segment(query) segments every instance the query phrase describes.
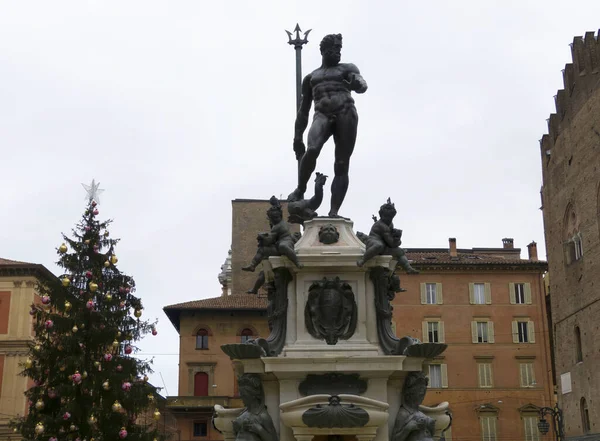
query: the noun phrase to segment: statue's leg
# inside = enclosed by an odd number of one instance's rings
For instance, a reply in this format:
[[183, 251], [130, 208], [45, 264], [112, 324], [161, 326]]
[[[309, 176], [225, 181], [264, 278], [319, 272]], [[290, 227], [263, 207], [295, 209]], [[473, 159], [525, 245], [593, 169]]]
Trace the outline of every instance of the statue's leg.
[[392, 256], [397, 260], [397, 266], [401, 267], [409, 274], [417, 274], [420, 272], [413, 268], [410, 264], [403, 249], [397, 248], [393, 250]]
[[357, 261], [357, 266], [362, 266], [368, 261], [374, 257], [381, 254], [381, 253], [385, 248], [385, 243], [378, 243], [370, 242], [367, 246], [366, 250], [362, 258]]
[[332, 134], [331, 126], [331, 122], [327, 116], [319, 112], [315, 112], [312, 124], [309, 130], [307, 140], [307, 149], [301, 160], [298, 175], [298, 187], [293, 193], [289, 195], [288, 200], [293, 201], [304, 199], [304, 194], [307, 188], [307, 184], [311, 176], [315, 169], [317, 159], [323, 146]]
[[258, 276], [252, 289], [248, 290], [247, 293], [254, 294], [258, 294], [258, 292], [265, 282], [265, 275], [264, 271], [260, 271]]
[[304, 266], [300, 263], [294, 250], [293, 243], [281, 242], [278, 245], [278, 249], [281, 254], [285, 256], [297, 266], [295, 267], [301, 268]]
[[263, 260], [264, 257], [264, 253], [262, 252], [262, 248], [259, 248], [256, 254], [249, 265], [242, 267], [242, 270], [245, 271], [254, 272], [259, 263]]
[[358, 116], [355, 109], [351, 108], [337, 117], [334, 134], [335, 148], [334, 177], [331, 190], [331, 208], [329, 214], [330, 217], [338, 217], [338, 212], [344, 200], [349, 184], [349, 161], [354, 149], [357, 132]]

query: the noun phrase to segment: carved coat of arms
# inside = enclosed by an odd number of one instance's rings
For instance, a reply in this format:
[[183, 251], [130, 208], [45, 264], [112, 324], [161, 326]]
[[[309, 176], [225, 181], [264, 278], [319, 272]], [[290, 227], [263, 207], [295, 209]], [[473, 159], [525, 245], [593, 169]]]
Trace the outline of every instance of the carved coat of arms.
[[305, 309], [305, 322], [308, 332], [315, 338], [326, 341], [328, 345], [335, 345], [339, 339], [348, 340], [355, 332], [357, 321], [357, 306], [351, 286], [337, 277], [333, 279], [324, 278], [320, 281], [313, 283], [309, 289], [308, 299]]

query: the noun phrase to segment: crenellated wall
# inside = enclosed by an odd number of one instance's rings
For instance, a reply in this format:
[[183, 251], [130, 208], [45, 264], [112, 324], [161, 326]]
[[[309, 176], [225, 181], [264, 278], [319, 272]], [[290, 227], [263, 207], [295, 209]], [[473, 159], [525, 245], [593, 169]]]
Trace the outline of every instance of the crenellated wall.
[[541, 138], [541, 151], [543, 156], [553, 147], [558, 137], [566, 127], [570, 126], [574, 117], [582, 108], [600, 84], [600, 38], [591, 31], [585, 33], [584, 37], [578, 36], [574, 38], [571, 46], [572, 62], [565, 65], [563, 72], [563, 82], [564, 88], [558, 91], [555, 99], [556, 113], [552, 113], [548, 120], [548, 133]]

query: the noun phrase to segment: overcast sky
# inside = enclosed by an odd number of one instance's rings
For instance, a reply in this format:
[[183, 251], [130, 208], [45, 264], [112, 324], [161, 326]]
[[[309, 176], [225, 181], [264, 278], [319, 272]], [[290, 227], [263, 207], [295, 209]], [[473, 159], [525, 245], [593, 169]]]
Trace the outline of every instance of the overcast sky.
[[[369, 85], [368, 93], [355, 97], [360, 118], [358, 139], [350, 170], [350, 187], [341, 214], [352, 218], [358, 230], [367, 231], [378, 207], [390, 195], [399, 209], [396, 225], [404, 230], [403, 243], [406, 247], [447, 247], [449, 237], [456, 237], [458, 247], [500, 247], [502, 237], [513, 237], [526, 258], [526, 244], [537, 240], [541, 256], [545, 255], [539, 191], [541, 184], [539, 140], [547, 130], [546, 120], [555, 107], [553, 97], [562, 85], [561, 69], [571, 60], [569, 45], [574, 37], [600, 28], [599, 0], [563, 1], [320, 1], [70, 1], [46, 1], [0, 1], [0, 257], [40, 263], [59, 275], [54, 263], [62, 232], [70, 232], [85, 207], [85, 193], [81, 185], [95, 178], [105, 190], [99, 207], [101, 218], [115, 218], [110, 236], [123, 238], [117, 250], [120, 268], [135, 278], [149, 318], [159, 318], [158, 335], [141, 343], [144, 354], [155, 354], [154, 384], [162, 387], [161, 372], [170, 395], [177, 395], [178, 335], [162, 311], [163, 305], [220, 295], [217, 275], [231, 242], [231, 199], [288, 195], [296, 186], [296, 163], [292, 149], [295, 108], [295, 57], [284, 30], [292, 30], [296, 23], [312, 31], [303, 53], [304, 74], [320, 65], [318, 43], [326, 33], [343, 33], [342, 61], [356, 63]], [[320, 157], [317, 169], [333, 177], [331, 140]], [[328, 191], [322, 212], [328, 212]]]

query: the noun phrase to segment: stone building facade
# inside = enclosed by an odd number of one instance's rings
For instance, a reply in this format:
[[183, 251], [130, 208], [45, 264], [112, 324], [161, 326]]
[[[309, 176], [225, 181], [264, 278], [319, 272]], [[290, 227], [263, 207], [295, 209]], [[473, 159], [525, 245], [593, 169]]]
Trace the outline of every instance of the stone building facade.
[[5, 440], [17, 438], [8, 424], [10, 420], [19, 415], [23, 415], [27, 408], [24, 393], [28, 386], [27, 378], [18, 375], [21, 370], [20, 364], [26, 360], [28, 351], [28, 343], [33, 337], [33, 329], [29, 312], [32, 303], [37, 302], [37, 296], [35, 291], [36, 281], [38, 277], [54, 277], [43, 265], [15, 261], [0, 258], [0, 440]]
[[551, 299], [555, 358], [559, 405], [564, 413], [565, 432], [568, 439], [589, 439], [600, 440], [600, 375], [597, 368], [600, 361], [600, 342], [598, 338], [600, 309], [600, 221], [600, 39], [592, 32], [587, 32], [584, 37], [576, 37], [571, 45], [572, 62], [566, 65], [563, 73], [564, 89], [558, 91], [556, 97], [556, 111], [548, 120], [548, 132], [540, 141], [543, 184], [541, 192], [546, 244], [550, 278], [548, 286]]
[[[546, 264], [538, 261], [536, 243], [530, 244], [527, 259], [520, 259], [521, 250], [514, 247], [512, 239], [504, 239], [500, 248], [457, 249], [456, 240], [450, 239], [448, 248], [430, 249], [408, 249], [408, 256], [421, 274], [402, 277], [402, 285], [409, 291], [395, 295], [393, 320], [398, 336], [409, 334], [423, 340], [449, 343], [449, 347], [442, 357], [435, 359], [427, 369], [431, 383], [424, 405], [432, 405], [449, 401], [456, 420], [446, 439], [494, 439], [541, 440], [537, 427], [539, 407], [554, 405], [554, 391], [543, 280]], [[256, 249], [256, 233], [268, 230], [266, 215], [269, 201], [236, 200], [233, 204], [232, 249], [219, 277], [224, 289], [220, 297], [189, 302], [165, 307], [165, 312], [180, 334], [180, 371], [179, 396], [167, 398], [169, 409], [176, 411], [182, 441], [223, 439], [209, 424], [214, 403], [232, 407], [240, 406], [231, 360], [220, 350], [220, 344], [244, 341], [246, 334], [267, 336], [265, 291], [256, 296], [244, 293], [254, 282], [257, 273], [243, 273], [240, 268], [249, 262]]]

